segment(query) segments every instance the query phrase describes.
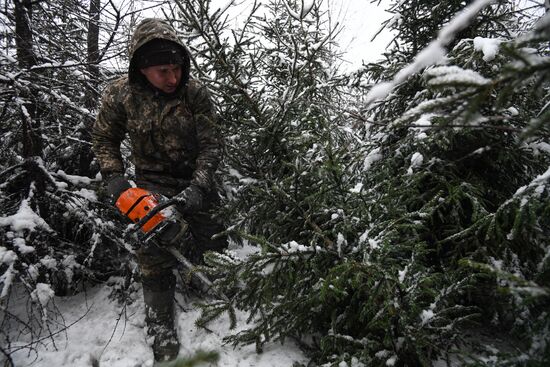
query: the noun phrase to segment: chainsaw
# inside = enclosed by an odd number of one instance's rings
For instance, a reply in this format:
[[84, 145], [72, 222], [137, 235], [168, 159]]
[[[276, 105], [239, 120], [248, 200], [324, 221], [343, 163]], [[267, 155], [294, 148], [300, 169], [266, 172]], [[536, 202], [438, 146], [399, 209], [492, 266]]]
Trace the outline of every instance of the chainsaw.
[[115, 204], [119, 211], [134, 223], [129, 228], [130, 234], [136, 234], [140, 245], [154, 245], [168, 252], [177, 259], [191, 276], [191, 282], [197, 285], [202, 292], [227, 300], [224, 294], [215, 291], [210, 280], [176, 248], [177, 245], [191, 238], [189, 225], [174, 206], [181, 202], [174, 199], [168, 199], [163, 196], [141, 188], [129, 188], [120, 195]]

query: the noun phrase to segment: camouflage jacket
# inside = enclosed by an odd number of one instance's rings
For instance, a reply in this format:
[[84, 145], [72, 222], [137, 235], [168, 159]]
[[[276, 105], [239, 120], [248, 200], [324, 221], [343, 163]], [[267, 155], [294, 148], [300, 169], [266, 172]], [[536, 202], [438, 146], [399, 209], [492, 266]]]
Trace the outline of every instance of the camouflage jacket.
[[166, 97], [154, 90], [143, 81], [143, 76], [133, 65], [132, 56], [139, 47], [154, 38], [164, 38], [178, 43], [188, 53], [185, 47], [178, 39], [172, 28], [163, 22], [149, 19], [143, 22], [137, 27], [130, 45], [130, 64], [128, 75], [114, 81], [107, 86], [103, 95], [100, 110], [92, 130], [93, 150], [101, 168], [104, 177], [116, 173], [124, 173], [125, 169], [120, 149], [121, 144], [127, 133], [130, 143], [130, 159], [135, 165], [137, 181], [149, 182], [162, 187], [173, 189], [169, 194], [173, 194], [189, 185], [196, 185], [206, 192], [210, 192], [215, 186], [214, 174], [221, 158], [221, 140], [219, 136], [217, 117], [207, 89], [193, 80], [189, 81], [189, 58], [184, 62], [182, 73], [182, 87], [175, 96]]

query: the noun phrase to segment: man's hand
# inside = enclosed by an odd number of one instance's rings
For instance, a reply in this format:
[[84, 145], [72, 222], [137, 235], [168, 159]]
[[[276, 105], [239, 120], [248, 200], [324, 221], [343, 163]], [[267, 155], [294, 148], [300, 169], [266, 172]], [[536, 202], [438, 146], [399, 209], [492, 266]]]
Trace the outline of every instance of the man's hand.
[[112, 203], [115, 204], [120, 195], [126, 190], [132, 187], [131, 186], [128, 180], [126, 180], [123, 174], [114, 174], [106, 179], [106, 189], [108, 194], [111, 199]]
[[192, 185], [183, 190], [183, 191], [174, 197], [178, 203], [177, 206], [178, 210], [183, 214], [191, 214], [197, 212], [201, 210], [203, 206], [203, 192], [199, 187]]

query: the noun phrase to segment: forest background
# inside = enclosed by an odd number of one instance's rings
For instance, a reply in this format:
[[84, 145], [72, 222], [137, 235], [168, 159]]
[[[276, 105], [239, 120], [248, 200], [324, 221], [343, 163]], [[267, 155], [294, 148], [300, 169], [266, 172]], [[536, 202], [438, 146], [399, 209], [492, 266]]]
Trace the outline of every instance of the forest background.
[[[452, 365], [546, 366], [550, 359], [550, 202], [549, 198], [550, 160], [549, 38], [548, 1], [437, 1], [397, 0], [387, 3], [388, 19], [380, 24], [392, 37], [379, 60], [344, 72], [336, 40], [341, 28], [322, 1], [273, 0], [250, 3], [236, 24], [229, 15], [237, 1], [214, 8], [209, 1], [179, 0], [163, 3], [161, 14], [174, 25], [193, 53], [193, 75], [209, 87], [218, 105], [225, 142], [225, 158], [219, 172], [223, 180], [223, 204], [218, 213], [226, 222], [232, 248], [225, 254], [209, 254], [203, 270], [216, 278], [215, 286], [232, 298], [204, 303], [198, 325], [206, 327], [218, 317], [228, 317], [234, 327], [237, 312], [248, 314], [246, 328], [228, 334], [226, 341], [237, 345], [253, 344], [259, 352], [269, 343], [293, 340], [306, 354], [310, 365], [363, 366], [414, 366], [441, 363]], [[0, 339], [4, 365], [14, 365], [14, 353], [35, 348], [67, 326], [56, 303], [100, 283], [112, 288], [113, 303], [130, 304], [139, 276], [118, 215], [107, 202], [89, 142], [101, 90], [105, 84], [125, 71], [126, 43], [144, 8], [158, 3], [68, 0], [50, 1], [13, 0], [1, 2], [0, 127]], [[238, 256], [241, 245], [256, 248], [247, 256]]]

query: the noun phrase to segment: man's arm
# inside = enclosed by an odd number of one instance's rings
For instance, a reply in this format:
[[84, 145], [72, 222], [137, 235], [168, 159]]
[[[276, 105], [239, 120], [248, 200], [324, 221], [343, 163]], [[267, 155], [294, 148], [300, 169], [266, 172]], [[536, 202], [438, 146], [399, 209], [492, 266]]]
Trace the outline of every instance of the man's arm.
[[103, 178], [106, 179], [115, 174], [124, 175], [124, 165], [120, 150], [121, 143], [126, 133], [126, 122], [127, 118], [125, 109], [121, 101], [122, 80], [118, 80], [107, 87], [103, 94], [100, 109], [92, 129], [92, 141], [94, 153], [99, 163]]

